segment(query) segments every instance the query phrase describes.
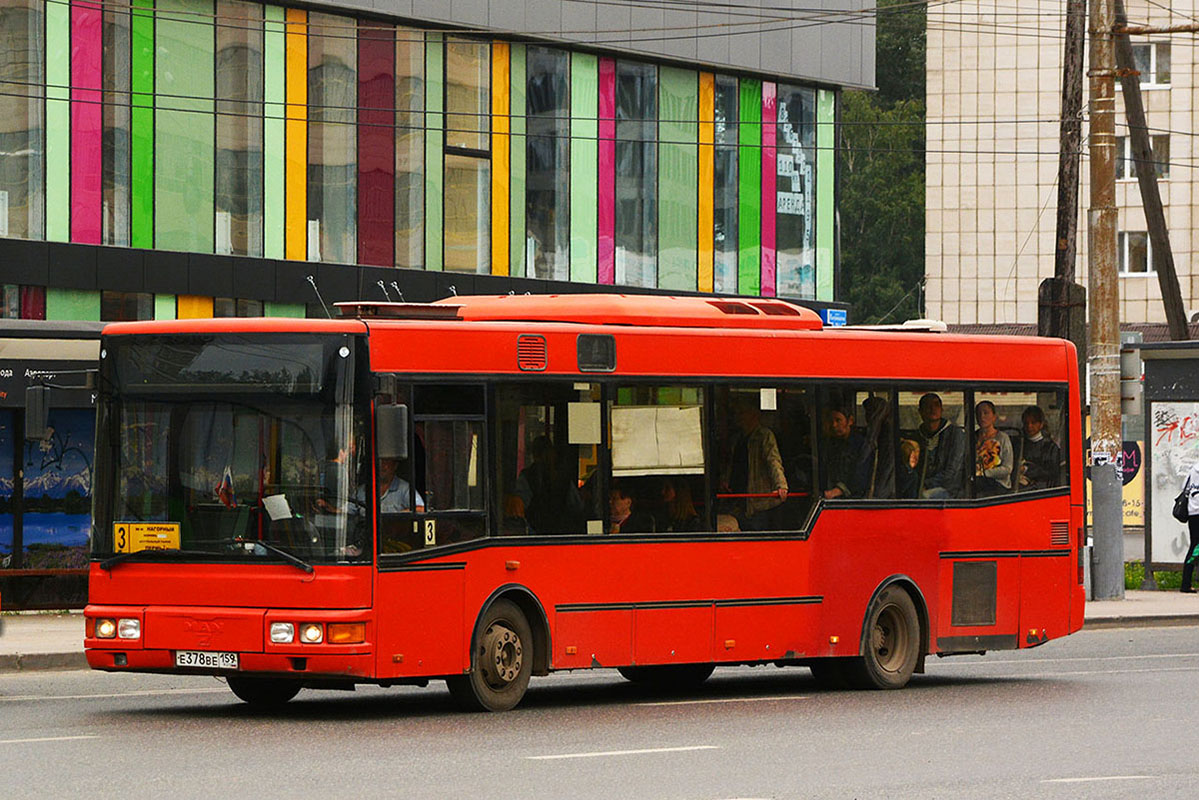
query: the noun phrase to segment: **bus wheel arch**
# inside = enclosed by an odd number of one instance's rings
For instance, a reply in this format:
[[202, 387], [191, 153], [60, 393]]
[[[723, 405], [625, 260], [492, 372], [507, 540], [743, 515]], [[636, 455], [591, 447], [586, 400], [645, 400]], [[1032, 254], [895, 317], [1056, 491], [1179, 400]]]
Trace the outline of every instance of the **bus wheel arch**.
[[922, 672], [930, 638], [927, 604], [915, 581], [905, 575], [894, 575], [881, 582], [872, 594], [863, 617], [858, 656], [847, 665], [846, 677], [854, 688], [881, 689], [902, 688], [913, 673]]
[[511, 586], [496, 590], [483, 605], [477, 617], [471, 639], [469, 668], [466, 674], [450, 676], [446, 679], [452, 698], [462, 706], [471, 710], [504, 711], [515, 707], [523, 697], [530, 678], [538, 669], [538, 663], [548, 663], [548, 628], [540, 603], [525, 587]]

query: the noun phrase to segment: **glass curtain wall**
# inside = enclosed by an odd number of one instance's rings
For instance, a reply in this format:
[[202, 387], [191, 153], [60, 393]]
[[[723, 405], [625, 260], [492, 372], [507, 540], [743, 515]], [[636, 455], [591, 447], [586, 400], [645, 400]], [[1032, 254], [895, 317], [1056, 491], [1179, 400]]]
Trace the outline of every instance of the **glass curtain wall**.
[[5, 88], [0, 94], [0, 236], [17, 238], [44, 239], [44, 81], [45, 40], [44, 33], [44, 4], [38, 0], [6, 0], [0, 7], [0, 80]]
[[102, 101], [101, 243], [127, 247], [130, 243], [130, 196], [131, 184], [130, 139], [131, 25], [128, 5], [115, 3], [103, 10]]
[[263, 46], [262, 5], [238, 0], [218, 0], [216, 36], [216, 87], [217, 99], [215, 196], [215, 249], [217, 253], [261, 256], [263, 251]]
[[[738, 82], [736, 78], [718, 75], [715, 80], [714, 115], [714, 243], [714, 292], [735, 294], [737, 290], [738, 246], [738, 96]], [[707, 187], [701, 187], [701, 191], [707, 191]]]
[[617, 62], [616, 76], [615, 211], [615, 279], [617, 284], [652, 287], [657, 286], [657, 95], [657, 71], [655, 65]]
[[308, 257], [310, 261], [353, 263], [357, 260], [356, 224], [357, 114], [357, 27], [354, 19], [315, 12], [309, 14], [308, 41]]
[[424, 160], [424, 107], [425, 85], [424, 74], [425, 52], [423, 32], [417, 29], [398, 27], [396, 31], [395, 88], [396, 93], [395, 238], [395, 262], [400, 267], [419, 268], [423, 266], [425, 165]]
[[490, 47], [487, 43], [448, 38], [446, 44], [446, 109], [444, 209], [444, 268], [448, 271], [487, 273], [490, 267], [490, 72]]
[[566, 281], [570, 279], [569, 247], [570, 155], [570, 54], [564, 51], [532, 46], [527, 49], [526, 217], [527, 221], [526, 260], [532, 266], [531, 277]]
[[777, 223], [776, 236], [777, 258], [777, 291], [779, 295], [806, 298], [815, 298], [815, 171], [816, 157], [815, 138], [816, 90], [785, 85], [778, 87], [777, 178]]

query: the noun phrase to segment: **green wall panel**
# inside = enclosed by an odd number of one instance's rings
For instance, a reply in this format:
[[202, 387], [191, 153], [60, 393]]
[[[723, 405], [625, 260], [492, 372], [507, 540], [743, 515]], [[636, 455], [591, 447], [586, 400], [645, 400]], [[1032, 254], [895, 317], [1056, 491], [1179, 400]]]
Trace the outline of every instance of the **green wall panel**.
[[70, 4], [63, 2], [50, 2], [45, 4], [46, 46], [46, 160], [45, 231], [46, 239], [52, 241], [68, 241], [70, 233], [70, 59]]
[[597, 207], [598, 185], [598, 99], [599, 87], [598, 58], [593, 54], [573, 53], [571, 57], [570, 190], [570, 279], [574, 281], [595, 283], [598, 278]]
[[761, 230], [761, 144], [762, 140], [761, 123], [762, 85], [761, 80], [742, 78], [740, 82], [739, 171], [739, 226], [738, 293], [744, 295], [758, 295], [760, 290], [761, 262], [760, 248]]
[[154, 298], [154, 318], [157, 320], [172, 320], [176, 318], [176, 296], [172, 294], [156, 294]]
[[510, 52], [510, 114], [511, 118], [510, 173], [510, 254], [509, 275], [522, 278], [525, 274], [526, 226], [526, 143], [527, 120], [525, 116], [527, 111], [526, 93], [527, 89], [526, 45], [513, 43]]
[[268, 301], [264, 303], [264, 315], [268, 317], [280, 317], [303, 318], [306, 316], [306, 308], [303, 304], [283, 303], [278, 303]]
[[658, 286], [662, 288], [695, 291], [697, 287], [698, 163], [698, 113], [699, 99], [698, 72], [663, 66], [659, 70], [659, 130], [660, 142], [658, 160], [659, 222]]
[[834, 301], [834, 275], [836, 267], [835, 231], [835, 207], [836, 197], [835, 184], [835, 130], [836, 92], [822, 89], [818, 91], [817, 103], [816, 210], [816, 299], [823, 301]]
[[280, 7], [267, 5], [265, 10], [264, 57], [264, 91], [265, 109], [264, 132], [264, 190], [263, 194], [264, 254], [266, 258], [281, 259], [285, 258], [285, 105], [285, 41], [284, 28], [285, 10]]
[[136, 0], [131, 22], [131, 131], [131, 242], [134, 247], [151, 248], [154, 243], [153, 236], [154, 96], [154, 0]]
[[46, 289], [46, 320], [100, 321], [101, 316], [101, 292], [50, 288]]
[[155, 246], [162, 249], [196, 252], [212, 252], [214, 237], [214, 172], [215, 158], [214, 75], [215, 65], [213, 20], [214, 6], [212, 0], [158, 0], [159, 15], [156, 29], [155, 204]]
[[445, 52], [444, 35], [429, 32], [426, 36], [426, 110], [425, 207], [425, 270], [443, 270], [444, 246], [444, 199], [443, 195], [444, 175], [444, 64]]

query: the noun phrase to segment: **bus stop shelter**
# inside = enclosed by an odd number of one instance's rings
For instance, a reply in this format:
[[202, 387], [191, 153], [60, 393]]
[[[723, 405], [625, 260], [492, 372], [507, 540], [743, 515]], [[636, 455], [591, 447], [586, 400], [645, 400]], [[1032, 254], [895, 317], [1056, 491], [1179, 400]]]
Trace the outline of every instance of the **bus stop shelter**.
[[1185, 341], [1144, 344], [1139, 347], [1144, 367], [1143, 385], [1146, 492], [1145, 562], [1147, 576], [1154, 570], [1180, 569], [1189, 547], [1187, 525], [1172, 518], [1172, 505], [1192, 465], [1199, 460], [1199, 342]]

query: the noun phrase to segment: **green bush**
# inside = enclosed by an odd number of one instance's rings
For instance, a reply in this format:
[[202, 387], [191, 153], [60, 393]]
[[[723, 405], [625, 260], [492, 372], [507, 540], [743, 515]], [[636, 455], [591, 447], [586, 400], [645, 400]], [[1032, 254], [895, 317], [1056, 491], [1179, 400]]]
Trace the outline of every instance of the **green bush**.
[[[1140, 561], [1125, 562], [1125, 590], [1140, 590], [1144, 577], [1144, 563]], [[1181, 586], [1181, 573], [1177, 571], [1154, 571], [1154, 578], [1159, 590], [1178, 590]]]

